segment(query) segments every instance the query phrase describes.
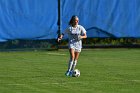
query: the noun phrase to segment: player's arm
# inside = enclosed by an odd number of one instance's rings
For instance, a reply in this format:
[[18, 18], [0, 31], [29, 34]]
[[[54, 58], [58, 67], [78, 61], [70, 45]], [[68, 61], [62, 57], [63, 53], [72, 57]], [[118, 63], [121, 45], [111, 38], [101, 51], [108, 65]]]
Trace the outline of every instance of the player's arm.
[[68, 34], [69, 32], [69, 28], [68, 28], [61, 34], [60, 34], [57, 40], [58, 42], [61, 41], [64, 35], [64, 34]]
[[86, 38], [87, 38], [87, 36], [85, 28], [81, 26], [82, 35], [80, 35], [78, 36], [78, 40], [80, 40]]
[[60, 35], [57, 40], [59, 43], [61, 41], [64, 35], [63, 33], [61, 34]]
[[80, 36], [82, 39], [87, 38], [87, 37], [86, 33], [82, 33], [84, 34]]

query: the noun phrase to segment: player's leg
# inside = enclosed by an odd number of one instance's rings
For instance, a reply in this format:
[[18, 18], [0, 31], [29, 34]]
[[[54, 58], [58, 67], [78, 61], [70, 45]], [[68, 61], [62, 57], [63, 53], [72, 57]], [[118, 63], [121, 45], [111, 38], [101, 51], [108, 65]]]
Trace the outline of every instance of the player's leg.
[[72, 70], [74, 70], [77, 64], [77, 63], [79, 56], [79, 55], [81, 51], [81, 49], [79, 49], [74, 51], [76, 52], [74, 53], [75, 55], [74, 59], [75, 58], [73, 63]]
[[72, 68], [72, 67], [74, 60], [75, 55], [74, 50], [75, 49], [70, 48], [69, 51], [70, 55], [70, 59], [68, 65], [68, 69], [66, 73], [67, 77], [69, 75]]

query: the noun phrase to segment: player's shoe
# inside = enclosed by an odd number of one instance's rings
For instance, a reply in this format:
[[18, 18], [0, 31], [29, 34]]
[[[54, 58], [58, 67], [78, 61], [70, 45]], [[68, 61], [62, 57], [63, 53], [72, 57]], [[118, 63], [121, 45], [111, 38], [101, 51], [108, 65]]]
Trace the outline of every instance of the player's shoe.
[[70, 71], [69, 76], [72, 77], [73, 73], [73, 71]]
[[67, 76], [71, 75], [70, 74], [70, 71], [68, 71], [64, 74]]

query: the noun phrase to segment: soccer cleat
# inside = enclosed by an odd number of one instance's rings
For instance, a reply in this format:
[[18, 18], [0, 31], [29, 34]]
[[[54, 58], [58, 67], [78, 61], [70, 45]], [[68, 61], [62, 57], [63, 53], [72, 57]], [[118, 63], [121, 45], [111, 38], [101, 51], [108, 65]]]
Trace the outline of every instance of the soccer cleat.
[[71, 75], [70, 74], [70, 71], [68, 71], [64, 74], [67, 76]]
[[73, 71], [70, 71], [69, 76], [72, 77], [73, 75]]

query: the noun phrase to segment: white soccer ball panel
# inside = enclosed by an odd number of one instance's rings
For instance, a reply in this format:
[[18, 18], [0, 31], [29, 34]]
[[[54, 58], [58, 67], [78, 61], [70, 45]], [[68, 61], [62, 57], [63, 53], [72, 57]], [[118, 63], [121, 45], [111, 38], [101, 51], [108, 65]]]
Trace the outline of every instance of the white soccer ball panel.
[[75, 77], [79, 77], [80, 75], [80, 70], [76, 69], [73, 71], [73, 76]]

